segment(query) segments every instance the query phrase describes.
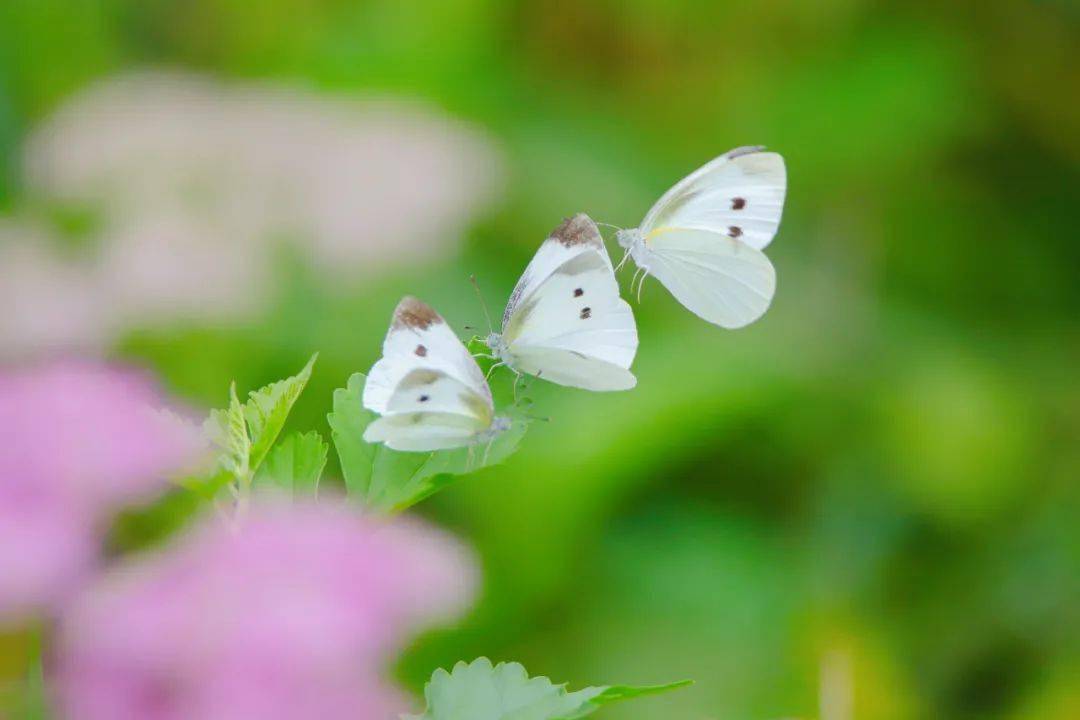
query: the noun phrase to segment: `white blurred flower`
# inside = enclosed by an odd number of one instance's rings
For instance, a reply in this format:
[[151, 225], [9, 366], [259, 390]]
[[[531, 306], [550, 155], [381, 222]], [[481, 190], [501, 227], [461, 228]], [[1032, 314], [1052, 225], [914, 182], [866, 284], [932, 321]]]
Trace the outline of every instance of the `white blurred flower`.
[[104, 339], [111, 334], [112, 328], [94, 267], [79, 261], [65, 258], [50, 248], [47, 233], [40, 229], [13, 223], [0, 222], [0, 307], [5, 308], [0, 314], [0, 355], [15, 355], [30, 349], [46, 353], [77, 347], [91, 351], [101, 350]]
[[[331, 98], [297, 90], [227, 85], [186, 74], [143, 73], [111, 79], [76, 96], [28, 139], [24, 160], [27, 191], [51, 201], [100, 209], [99, 258], [81, 264], [63, 263], [26, 232], [0, 240], [0, 291], [16, 297], [19, 316], [3, 325], [7, 348], [25, 351], [58, 344], [80, 349], [106, 344], [112, 333], [127, 326], [184, 319], [231, 320], [246, 317], [266, 301], [275, 246], [293, 242], [331, 284], [344, 285], [395, 262], [435, 257], [453, 247], [468, 221], [493, 199], [499, 173], [498, 158], [490, 142], [473, 130], [414, 102]], [[56, 318], [72, 313], [66, 330], [58, 320], [46, 330], [36, 328], [35, 309], [46, 298]]]

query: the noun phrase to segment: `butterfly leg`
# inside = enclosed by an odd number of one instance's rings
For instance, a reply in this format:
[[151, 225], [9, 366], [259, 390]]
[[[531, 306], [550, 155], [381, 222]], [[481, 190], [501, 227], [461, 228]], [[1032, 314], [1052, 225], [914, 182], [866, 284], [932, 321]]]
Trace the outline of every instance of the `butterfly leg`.
[[634, 294], [635, 292], [634, 288], [640, 276], [643, 274], [644, 270], [639, 266], [635, 271], [631, 281], [631, 286], [630, 288], [631, 294]]
[[492, 374], [496, 368], [506, 365], [506, 362], [501, 361], [492, 365], [489, 369], [485, 377], [485, 380], [489, 380]]
[[513, 388], [513, 401], [516, 406], [518, 401], [517, 390], [519, 382], [522, 380], [524, 374], [512, 368], [511, 369], [515, 374], [515, 378]]
[[644, 269], [644, 271], [639, 281], [637, 293], [637, 302], [640, 303], [641, 299], [641, 294], [645, 279], [649, 276], [648, 269]]
[[630, 257], [630, 253], [629, 249], [626, 249], [623, 256], [615, 267], [613, 272], [618, 273], [621, 269], [626, 263]]
[[[528, 391], [536, 381], [542, 377], [543, 370], [540, 370], [534, 375], [532, 380], [525, 379], [526, 384], [524, 390]], [[516, 391], [515, 393], [515, 405], [517, 403]]]

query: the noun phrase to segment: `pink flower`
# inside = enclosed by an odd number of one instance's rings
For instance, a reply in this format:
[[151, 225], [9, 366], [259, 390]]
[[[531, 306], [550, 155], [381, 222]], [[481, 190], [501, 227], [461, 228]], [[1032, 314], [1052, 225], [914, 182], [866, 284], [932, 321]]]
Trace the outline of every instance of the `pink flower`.
[[196, 445], [194, 431], [158, 409], [160, 400], [152, 384], [142, 375], [94, 364], [61, 361], [42, 368], [0, 372], [0, 437], [5, 445], [0, 455], [0, 621], [18, 620], [33, 612], [54, 610], [94, 565], [103, 526], [112, 512], [124, 505], [146, 499], [161, 491], [167, 474], [184, 463]]
[[237, 322], [262, 312], [275, 295], [274, 257], [284, 241], [317, 270], [326, 289], [346, 291], [390, 267], [432, 262], [454, 252], [467, 226], [500, 194], [501, 154], [486, 135], [418, 101], [342, 97], [265, 84], [220, 83], [200, 76], [174, 72], [140, 72], [103, 79], [74, 95], [28, 135], [20, 164], [27, 193], [46, 202], [92, 208], [101, 220], [94, 232], [93, 253], [59, 254], [54, 229], [25, 213], [0, 223], [0, 357], [19, 357], [42, 351], [100, 352], [126, 329], [180, 321]]
[[68, 613], [60, 635], [57, 676], [58, 698], [62, 716], [92, 720], [246, 719], [386, 720], [402, 707], [396, 691], [381, 680], [383, 666], [415, 630], [460, 612], [473, 594], [474, 572], [470, 557], [453, 538], [415, 523], [372, 519], [343, 506], [308, 503], [290, 507], [256, 506], [239, 532], [219, 523], [206, 523], [169, 550], [115, 569], [85, 593]]

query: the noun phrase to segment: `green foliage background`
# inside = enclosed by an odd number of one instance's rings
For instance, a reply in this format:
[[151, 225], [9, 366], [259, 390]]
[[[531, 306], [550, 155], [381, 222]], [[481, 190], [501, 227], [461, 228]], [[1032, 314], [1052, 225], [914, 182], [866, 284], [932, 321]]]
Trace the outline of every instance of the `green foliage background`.
[[[599, 219], [630, 227], [673, 180], [733, 145], [764, 143], [788, 159], [789, 195], [781, 231], [769, 253], [778, 269], [779, 295], [765, 319], [741, 332], [725, 332], [695, 319], [652, 282], [636, 310], [642, 340], [634, 392], [598, 395], [535, 384], [530, 394], [551, 423], [536, 423], [509, 462], [459, 482], [417, 508], [475, 543], [483, 560], [486, 584], [480, 606], [462, 626], [423, 639], [398, 667], [403, 681], [418, 691], [434, 667], [481, 655], [521, 661], [532, 672], [579, 685], [694, 677], [690, 690], [606, 711], [626, 719], [816, 717], [822, 688], [851, 684], [855, 718], [1080, 718], [1080, 281], [1080, 61], [1080, 8], [1071, 0], [922, 1], [776, 0], [771, 2], [448, 0], [5, 0], [0, 3], [0, 210], [16, 211], [32, 203], [18, 183], [18, 146], [28, 130], [84, 84], [129, 67], [179, 66], [224, 78], [270, 79], [347, 95], [390, 93], [424, 98], [489, 131], [509, 160], [505, 200], [472, 228], [463, 251], [451, 261], [363, 279], [348, 297], [326, 290], [312, 271], [283, 260], [273, 309], [239, 331], [192, 326], [143, 328], [124, 339], [115, 356], [151, 365], [176, 394], [207, 407], [220, 406], [233, 379], [242, 393], [292, 373], [316, 350], [321, 359], [285, 431], [316, 429], [326, 438], [333, 391], [375, 361], [391, 308], [405, 291], [418, 293], [459, 326], [484, 322], [466, 278], [478, 275], [490, 306], [499, 307], [543, 235], [563, 217], [583, 209]], [[327, 475], [340, 476], [331, 451]]]

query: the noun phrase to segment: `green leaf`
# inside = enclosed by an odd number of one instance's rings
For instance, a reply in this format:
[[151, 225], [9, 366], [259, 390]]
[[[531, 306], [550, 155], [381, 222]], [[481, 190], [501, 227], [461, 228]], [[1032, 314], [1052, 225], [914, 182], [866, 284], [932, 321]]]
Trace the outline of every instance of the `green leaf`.
[[38, 621], [29, 621], [0, 628], [0, 717], [24, 720], [46, 720], [47, 695], [43, 677], [43, 641], [44, 629]]
[[328, 416], [334, 444], [340, 459], [346, 487], [350, 496], [381, 512], [399, 512], [424, 499], [454, 481], [455, 477], [479, 470], [502, 462], [516, 450], [527, 429], [527, 421], [522, 417], [512, 418], [511, 427], [488, 445], [442, 451], [419, 453], [394, 451], [380, 444], [368, 444], [363, 439], [364, 429], [378, 416], [362, 407], [362, 395], [367, 376], [356, 372], [350, 377], [346, 388], [334, 391], [333, 411]]
[[180, 478], [173, 481], [180, 487], [186, 490], [204, 502], [210, 502], [216, 499], [220, 491], [226, 487], [232, 479], [231, 473], [222, 468], [209, 475], [199, 475]]
[[472, 335], [465, 343], [467, 350], [476, 359], [482, 370], [486, 376], [490, 368], [496, 361], [490, 357], [492, 352], [486, 343], [483, 337], [476, 335]]
[[207, 438], [220, 449], [221, 453], [219, 460], [220, 466], [238, 478], [246, 476], [250, 467], [249, 463], [251, 446], [244, 418], [244, 407], [239, 401], [234, 382], [230, 387], [230, 404], [226, 410], [212, 410], [203, 425], [203, 430]]
[[569, 693], [563, 685], [556, 685], [544, 677], [529, 678], [525, 668], [517, 663], [501, 663], [494, 665], [486, 658], [479, 658], [471, 663], [459, 662], [449, 673], [441, 669], [435, 672], [425, 688], [426, 710], [422, 715], [413, 716], [411, 720], [571, 720], [587, 716], [604, 705], [631, 698], [662, 693], [692, 684], [687, 680], [664, 685], [636, 687], [630, 686], [611, 686], [591, 687]]
[[427, 458], [409, 478], [398, 477], [398, 483], [388, 482], [385, 492], [375, 506], [395, 511], [400, 511], [430, 496], [455, 481], [457, 477], [502, 463], [516, 451], [528, 428], [528, 421], [522, 417], [514, 417], [509, 429], [499, 435], [489, 445], [427, 453], [399, 453], [383, 448], [383, 453], [398, 455], [420, 455]]
[[285, 491], [291, 496], [300, 495], [316, 495], [319, 481], [327, 459], [328, 445], [316, 430], [305, 433], [293, 433], [276, 445], [270, 452], [256, 474], [254, 484], [256, 488], [272, 486]]
[[201, 513], [206, 512], [222, 490], [234, 481], [233, 474], [221, 467], [215, 474], [204, 477], [193, 476], [177, 480], [174, 488], [149, 505], [130, 507], [117, 514], [107, 538], [107, 548], [116, 554], [145, 549], [164, 542], [185, 527]]
[[243, 409], [251, 444], [249, 466], [252, 471], [257, 470], [269, 451], [284, 425], [293, 405], [308, 381], [318, 354], [316, 353], [309, 360], [302, 370], [296, 375], [268, 385], [249, 394], [249, 398]]
[[366, 377], [363, 373], [355, 373], [349, 378], [346, 388], [338, 388], [333, 395], [333, 408], [327, 419], [331, 428], [331, 437], [338, 455], [346, 488], [350, 496], [365, 498], [368, 493], [378, 446], [366, 443], [362, 438], [364, 430], [376, 416], [363, 407], [361, 400]]

